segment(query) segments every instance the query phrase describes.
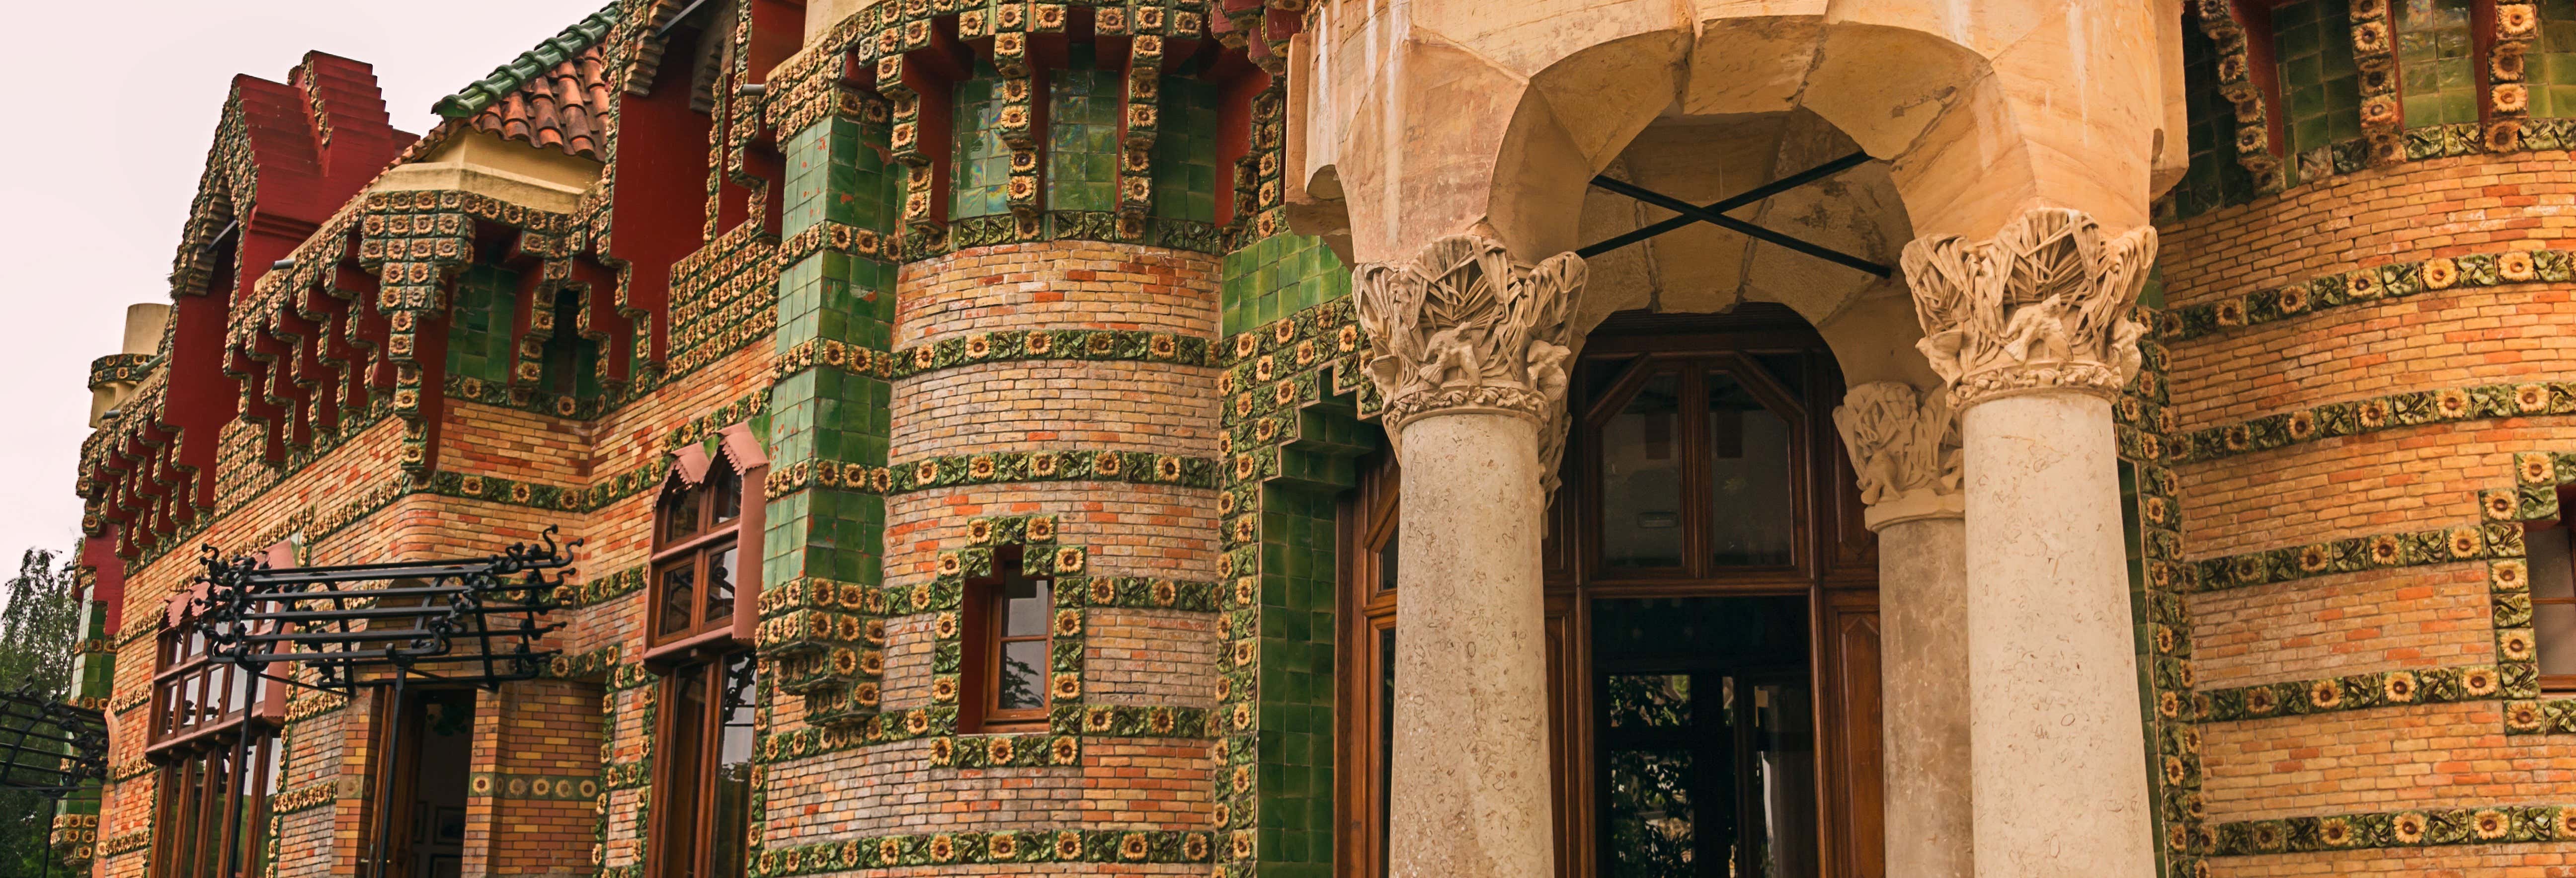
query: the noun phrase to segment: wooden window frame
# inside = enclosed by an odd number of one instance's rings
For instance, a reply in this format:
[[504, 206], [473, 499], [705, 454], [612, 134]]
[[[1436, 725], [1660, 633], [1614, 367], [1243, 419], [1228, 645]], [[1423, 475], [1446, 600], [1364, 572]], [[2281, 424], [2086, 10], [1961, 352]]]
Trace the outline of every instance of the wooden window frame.
[[1390, 721], [1376, 689], [1395, 657], [1380, 646], [1395, 628], [1400, 589], [1383, 587], [1383, 548], [1400, 538], [1400, 469], [1391, 454], [1364, 472], [1359, 488], [1344, 498], [1339, 519], [1341, 581], [1357, 585], [1339, 589], [1338, 649], [1343, 669], [1337, 675], [1337, 700], [1346, 708], [1336, 712], [1336, 812], [1345, 825], [1335, 834], [1338, 862], [1348, 864], [1343, 874], [1359, 878], [1383, 878], [1387, 867], [1386, 774], [1392, 754], [1378, 742], [1383, 725]]
[[[736, 425], [719, 432], [717, 453], [711, 455], [693, 445], [675, 454], [672, 471], [656, 501], [650, 527], [652, 551], [647, 569], [645, 634], [648, 647], [643, 657], [648, 666], [661, 671], [753, 646], [756, 639], [766, 498], [763, 486], [769, 463], [746, 426]], [[664, 634], [663, 573], [687, 565], [698, 593], [691, 597], [691, 621], [674, 633]], [[707, 617], [705, 589], [711, 560], [729, 546], [736, 550], [731, 572], [734, 599], [730, 614], [720, 618]], [[739, 507], [736, 517], [720, 524], [711, 522], [715, 501], [713, 492], [703, 490], [722, 469], [740, 474]], [[674, 494], [687, 492], [701, 528], [677, 540], [668, 539], [665, 517]]]
[[[1681, 409], [1676, 414], [1676, 442], [1681, 463], [1679, 509], [1682, 564], [1677, 567], [1611, 567], [1602, 556], [1601, 529], [1597, 526], [1578, 528], [1579, 559], [1588, 582], [1616, 582], [1728, 579], [1806, 581], [1819, 566], [1812, 466], [1818, 443], [1801, 391], [1786, 387], [1750, 354], [1736, 351], [1641, 353], [1622, 362], [1587, 362], [1586, 367], [1616, 369], [1616, 376], [1592, 399], [1571, 402], [1585, 407], [1573, 413], [1582, 419], [1570, 453], [1579, 454], [1581, 521], [1597, 523], [1603, 521], [1602, 431], [1646, 383], [1660, 375], [1676, 376]], [[1708, 469], [1707, 384], [1711, 372], [1723, 372], [1755, 397], [1789, 428], [1789, 483], [1792, 514], [1791, 561], [1776, 565], [1718, 565], [1710, 558], [1712, 477]]]
[[[737, 659], [747, 660], [747, 668], [756, 675], [758, 662], [748, 651], [738, 650], [672, 669], [658, 684], [657, 701], [661, 705], [653, 731], [657, 758], [652, 787], [654, 801], [647, 828], [646, 875], [656, 878], [708, 878], [715, 875], [716, 836], [716, 773], [721, 769], [731, 663]], [[679, 689], [693, 681], [707, 686], [706, 706], [694, 729], [684, 726]], [[676, 790], [686, 790], [693, 796], [683, 828], [670, 797]], [[688, 839], [690, 847], [686, 872], [677, 870], [673, 840]], [[695, 733], [694, 746], [683, 746], [683, 733]], [[758, 681], [754, 677], [744, 697], [754, 698]], [[749, 839], [740, 840], [747, 852]]]
[[[278, 775], [287, 686], [240, 666], [212, 661], [193, 614], [195, 592], [184, 592], [173, 598], [157, 645], [144, 756], [160, 766], [154, 806], [156, 833], [150, 873], [155, 878], [245, 878], [257, 872], [265, 855], [266, 810], [282, 779]], [[198, 704], [229, 704], [236, 681], [244, 688], [241, 705], [183, 725], [174, 720], [176, 691], [193, 688]], [[273, 566], [292, 566], [293, 553], [282, 544], [268, 551]], [[210, 785], [206, 778], [221, 771], [221, 786]], [[199, 845], [219, 844], [208, 857]], [[240, 814], [240, 826], [227, 825], [234, 813]]]
[[[2537, 656], [2552, 647], [2576, 649], [2576, 642], [2556, 643], [2541, 640], [2537, 624], [2539, 607], [2546, 605], [2576, 605], [2576, 590], [2562, 597], [2542, 597], [2538, 578], [2543, 574], [2533, 566], [2526, 564], [2527, 587], [2526, 592], [2533, 610], [2531, 625], [2535, 673], [2538, 667]], [[2570, 576], [2576, 578], [2576, 529], [2563, 519], [2525, 522], [2526, 535], [2535, 532], [2553, 530], [2568, 530], [2571, 553]], [[2553, 694], [2576, 693], [2576, 674], [2541, 675], [2535, 674], [2542, 693]], [[2561, 489], [2558, 498], [2563, 507], [2576, 500], [2576, 490]]]
[[[1592, 763], [1599, 744], [1592, 724], [1596, 670], [1588, 648], [1593, 604], [1605, 598], [1803, 596], [1808, 604], [1808, 679], [1812, 681], [1811, 729], [1816, 730], [1818, 857], [1825, 874], [1879, 874], [1884, 871], [1877, 685], [1877, 543], [1865, 525], [1855, 477], [1829, 417], [1847, 388], [1840, 364], [1822, 338], [1784, 306], [1752, 303], [1726, 315], [1618, 313], [1592, 332], [1576, 370], [1571, 412], [1578, 418], [1606, 397], [1636, 357], [1687, 363], [1731, 356], [1751, 369], [1727, 369], [1739, 381], [1755, 376], [1797, 404], [1768, 406], [1792, 424], [1792, 490], [1800, 518], [1790, 567], [1707, 566], [1704, 576], [1675, 571], [1652, 577], [1598, 569], [1597, 442], [1581, 424], [1570, 433], [1560, 488], [1550, 501], [1544, 543], [1546, 668], [1556, 860], [1550, 875], [1591, 875], [1600, 858], [1600, 811], [1592, 794], [1605, 779]], [[1375, 578], [1382, 540], [1401, 532], [1400, 473], [1392, 466], [1361, 465], [1361, 484], [1341, 497], [1338, 560], [1334, 850], [1343, 875], [1381, 878], [1376, 851], [1386, 829], [1372, 826], [1371, 785], [1390, 753], [1380, 747], [1368, 712], [1376, 708], [1379, 669], [1371, 666], [1379, 634], [1394, 625], [1400, 597]], [[1764, 364], [1773, 356], [1798, 356], [1800, 375], [1777, 376]], [[1696, 515], [1708, 515], [1703, 499], [1684, 498]], [[1693, 548], [1696, 563], [1714, 561]]]
[[[1054, 706], [1052, 653], [1056, 579], [1050, 576], [1026, 576], [1021, 565], [1026, 549], [1017, 545], [998, 547], [993, 552], [993, 575], [966, 580], [961, 604], [963, 644], [960, 663], [959, 726], [962, 733], [991, 734], [1043, 731], [1049, 726], [1049, 713]], [[1041, 670], [1038, 707], [1005, 710], [999, 707], [1001, 661], [1007, 643], [1036, 641], [1048, 644], [1049, 662]], [[1004, 636], [1007, 607], [1006, 580], [1015, 573], [1044, 586], [1049, 608], [1041, 634], [1033, 636]]]

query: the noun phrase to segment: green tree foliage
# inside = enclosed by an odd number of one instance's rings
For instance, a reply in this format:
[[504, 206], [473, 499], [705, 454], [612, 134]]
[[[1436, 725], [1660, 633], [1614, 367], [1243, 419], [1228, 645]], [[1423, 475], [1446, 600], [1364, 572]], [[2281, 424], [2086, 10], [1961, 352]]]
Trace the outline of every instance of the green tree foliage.
[[[78, 635], [78, 605], [72, 592], [76, 579], [75, 561], [43, 549], [25, 550], [18, 573], [0, 586], [0, 643], [0, 688], [16, 689], [24, 685], [56, 697], [66, 697]], [[0, 789], [0, 874], [31, 876], [42, 874], [49, 854], [46, 843], [55, 809], [54, 802], [32, 792]], [[58, 864], [51, 866], [54, 874], [68, 873]]]

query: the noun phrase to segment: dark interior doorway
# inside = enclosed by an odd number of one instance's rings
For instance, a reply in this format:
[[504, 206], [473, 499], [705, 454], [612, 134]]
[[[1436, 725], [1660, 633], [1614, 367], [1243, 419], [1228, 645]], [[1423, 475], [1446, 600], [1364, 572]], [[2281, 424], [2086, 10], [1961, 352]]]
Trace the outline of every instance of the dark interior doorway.
[[393, 772], [387, 787], [391, 804], [388, 861], [392, 878], [460, 878], [463, 874], [468, 789], [472, 750], [476, 691], [468, 689], [416, 690], [405, 693], [400, 709], [400, 751], [392, 754]]
[[1795, 597], [1699, 597], [1596, 600], [1592, 630], [1600, 831], [1598, 874], [1607, 878], [1814, 878], [1818, 873], [1816, 850], [1817, 779], [1805, 600]]

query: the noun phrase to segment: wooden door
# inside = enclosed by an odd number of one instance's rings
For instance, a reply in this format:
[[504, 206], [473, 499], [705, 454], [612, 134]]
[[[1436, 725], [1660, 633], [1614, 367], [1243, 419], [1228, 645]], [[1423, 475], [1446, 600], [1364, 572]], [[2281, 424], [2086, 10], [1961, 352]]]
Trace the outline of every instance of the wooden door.
[[1825, 763], [1822, 795], [1829, 873], [1842, 878], [1885, 878], [1884, 860], [1881, 635], [1875, 590], [1827, 591], [1820, 626], [1820, 674], [1821, 755]]

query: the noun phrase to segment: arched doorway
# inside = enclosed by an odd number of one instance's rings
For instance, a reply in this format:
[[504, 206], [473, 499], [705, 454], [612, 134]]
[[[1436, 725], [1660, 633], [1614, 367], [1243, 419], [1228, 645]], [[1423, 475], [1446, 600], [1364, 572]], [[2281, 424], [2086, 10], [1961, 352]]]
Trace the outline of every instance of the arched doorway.
[[[1678, 315], [1623, 311], [1600, 324], [1584, 348], [1569, 401], [1575, 420], [1545, 543], [1555, 814], [1560, 874], [1575, 878], [1717, 876], [1881, 876], [1876, 553], [1828, 414], [1844, 391], [1841, 369], [1818, 333], [1788, 307], [1749, 302], [1723, 314]], [[1393, 462], [1383, 460], [1343, 506], [1341, 541], [1337, 863], [1343, 876], [1384, 876], [1388, 757], [1392, 749], [1400, 501]]]

